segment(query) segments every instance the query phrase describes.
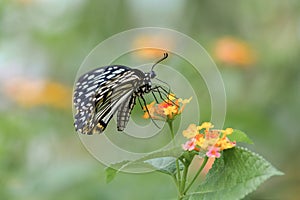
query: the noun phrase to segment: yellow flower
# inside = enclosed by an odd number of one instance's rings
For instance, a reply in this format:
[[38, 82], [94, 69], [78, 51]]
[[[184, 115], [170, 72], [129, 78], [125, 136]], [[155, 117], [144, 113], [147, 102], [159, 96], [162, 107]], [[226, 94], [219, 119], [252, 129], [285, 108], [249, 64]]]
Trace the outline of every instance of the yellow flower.
[[[213, 124], [209, 122], [204, 122], [199, 126], [192, 124], [191, 123], [187, 129], [183, 131], [183, 136], [195, 142], [196, 146], [193, 147], [194, 150], [203, 152], [204, 151], [208, 157], [211, 157], [215, 155], [212, 151], [213, 151], [217, 150], [219, 154], [221, 150], [232, 148], [237, 145], [235, 141], [230, 141], [226, 136], [230, 134], [232, 134], [233, 130], [232, 128], [227, 128], [223, 130], [210, 129], [213, 128]], [[201, 132], [200, 132], [203, 128], [205, 130]]]
[[220, 131], [224, 134], [223, 137], [227, 137], [225, 136], [232, 134], [233, 130], [232, 128], [225, 128], [227, 129]]
[[196, 136], [199, 132], [198, 132], [196, 124], [190, 124], [188, 128], [187, 129], [183, 131], [183, 136], [187, 138], [192, 138]]
[[201, 147], [205, 141], [204, 135], [202, 134], [198, 134], [194, 137], [196, 141], [196, 144]]
[[190, 99], [184, 99], [184, 100], [180, 98], [179, 97], [178, 102], [182, 104], [180, 109], [179, 112], [180, 113], [183, 111], [187, 103], [189, 103], [192, 99], [192, 97], [188, 98]]
[[217, 130], [213, 130], [209, 131], [206, 131], [205, 135], [205, 139], [203, 143], [199, 146], [203, 149], [208, 149], [209, 146], [213, 146], [218, 142], [219, 138], [219, 134]]
[[219, 139], [216, 145], [216, 146], [220, 147], [221, 152], [222, 150], [231, 148], [237, 145], [236, 144], [236, 143], [231, 141], [226, 137], [221, 137], [223, 138]]
[[168, 98], [166, 98], [170, 101], [174, 101], [172, 100], [176, 99], [175, 95], [171, 93], [169, 95], [168, 93]]
[[[154, 106], [155, 102], [154, 101], [150, 104], [146, 105], [146, 107], [144, 106], [143, 110], [146, 111], [143, 116], [144, 119], [147, 119], [151, 116], [151, 117], [154, 116], [155, 108]], [[147, 106], [147, 110], [146, 108]], [[147, 111], [148, 109], [148, 113]], [[150, 116], [149, 115], [150, 112]]]
[[163, 108], [164, 114], [165, 115], [169, 117], [167, 118], [171, 118], [169, 119], [173, 118], [173, 115], [178, 113], [178, 106], [174, 105], [172, 106], [168, 106], [167, 108]]
[[205, 129], [207, 130], [205, 131], [209, 131], [209, 129], [214, 127], [212, 123], [210, 122], [203, 122], [199, 127], [198, 125], [198, 130]]
[[178, 99], [178, 103], [179, 102], [183, 104], [186, 104], [190, 102], [192, 99], [192, 97], [188, 98], [190, 99], [184, 99], [184, 100], [181, 98]]
[[[147, 106], [149, 113], [147, 112], [143, 115], [145, 116], [142, 117], [146, 119], [151, 117], [153, 119], [163, 120], [170, 119], [174, 119], [175, 116], [181, 114], [186, 104], [190, 102], [191, 98], [189, 99], [182, 100], [177, 99], [175, 95], [171, 93], [171, 94], [168, 95], [167, 99], [162, 102], [158, 104], [155, 104], [155, 102], [153, 102]], [[147, 111], [145, 106], [142, 110]]]

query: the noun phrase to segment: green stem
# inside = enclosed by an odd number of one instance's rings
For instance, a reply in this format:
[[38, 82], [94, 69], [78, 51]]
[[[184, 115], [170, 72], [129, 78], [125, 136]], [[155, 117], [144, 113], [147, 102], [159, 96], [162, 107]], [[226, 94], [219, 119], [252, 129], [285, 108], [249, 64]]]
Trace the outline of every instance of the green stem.
[[[177, 176], [176, 182], [177, 180], [177, 185], [176, 183], [179, 192], [181, 196], [181, 193], [184, 189], [181, 188], [181, 177], [179, 163], [178, 159], [177, 158], [175, 162], [176, 166]], [[167, 124], [168, 123], [172, 138], [172, 139], [174, 146], [175, 146], [174, 136], [175, 138], [173, 127], [172, 120], [167, 120]]]
[[181, 185], [181, 177], [179, 163], [178, 159], [176, 159], [175, 164], [176, 162], [176, 167], [177, 173], [178, 183], [179, 191], [181, 191], [180, 187]]
[[178, 183], [176, 175], [172, 175], [172, 177], [175, 183], [178, 190], [178, 192], [180, 192], [179, 189]]
[[190, 188], [193, 184], [199, 175], [201, 171], [202, 171], [206, 164], [208, 160], [208, 157], [205, 157], [200, 168], [199, 169], [192, 180], [189, 184], [187, 188], [184, 190], [183, 194], [185, 195]]
[[185, 164], [182, 178], [181, 189], [181, 196], [183, 194], [184, 196], [185, 187], [187, 178], [188, 170], [189, 166], [187, 164], [186, 166]]
[[172, 120], [167, 120], [167, 124], [168, 123], [171, 134], [172, 139], [173, 141], [175, 136], [174, 133]]

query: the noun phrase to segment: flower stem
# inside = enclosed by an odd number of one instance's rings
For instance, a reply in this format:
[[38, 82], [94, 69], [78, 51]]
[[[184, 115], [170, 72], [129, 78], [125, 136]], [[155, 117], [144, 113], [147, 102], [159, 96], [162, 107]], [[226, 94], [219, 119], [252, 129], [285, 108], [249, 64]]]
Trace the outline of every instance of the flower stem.
[[172, 177], [176, 185], [178, 192], [180, 193], [177, 179], [176, 175], [172, 175]]
[[184, 196], [185, 187], [187, 179], [188, 169], [189, 169], [189, 165], [185, 165], [184, 168], [183, 174], [182, 177], [181, 190], [181, 194], [183, 194]]
[[201, 171], [202, 171], [206, 164], [208, 160], [208, 157], [205, 157], [200, 168], [198, 170], [194, 177], [185, 190], [184, 190], [183, 194], [186, 194], [187, 192], [193, 184], [199, 175]]
[[[179, 164], [178, 157], [175, 162], [176, 166], [177, 175], [177, 179], [174, 180], [177, 180], [177, 184], [176, 184], [178, 188], [178, 190], [180, 194], [181, 196], [181, 194], [184, 189], [181, 188], [181, 177]], [[171, 134], [172, 139], [174, 147], [176, 145], [174, 139], [175, 136], [174, 133], [172, 120], [167, 120], [167, 124], [168, 123]]]
[[[174, 133], [172, 120], [167, 120], [167, 124], [168, 123], [171, 134], [172, 140], [174, 141], [174, 137], [175, 137]], [[174, 144], [175, 144], [176, 143], [174, 143]]]

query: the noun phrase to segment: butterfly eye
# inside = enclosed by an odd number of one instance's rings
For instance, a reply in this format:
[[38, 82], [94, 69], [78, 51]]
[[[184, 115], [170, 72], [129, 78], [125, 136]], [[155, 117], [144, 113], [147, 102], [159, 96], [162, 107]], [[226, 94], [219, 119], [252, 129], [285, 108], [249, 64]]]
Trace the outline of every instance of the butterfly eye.
[[150, 74], [150, 78], [152, 79], [156, 77], [156, 73], [153, 71], [151, 71]]

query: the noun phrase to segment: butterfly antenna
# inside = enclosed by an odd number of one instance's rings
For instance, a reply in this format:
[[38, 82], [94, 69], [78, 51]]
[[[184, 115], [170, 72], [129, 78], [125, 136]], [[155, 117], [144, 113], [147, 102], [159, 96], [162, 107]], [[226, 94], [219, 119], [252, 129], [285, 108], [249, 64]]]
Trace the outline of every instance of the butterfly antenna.
[[153, 71], [154, 67], [159, 63], [164, 60], [168, 57], [168, 53], [166, 51], [164, 54], [164, 57], [160, 59], [152, 66], [151, 71]]

